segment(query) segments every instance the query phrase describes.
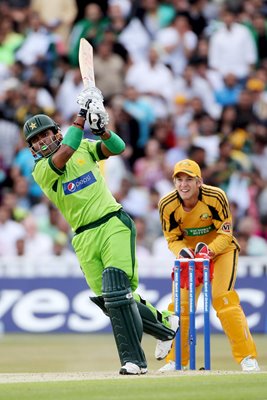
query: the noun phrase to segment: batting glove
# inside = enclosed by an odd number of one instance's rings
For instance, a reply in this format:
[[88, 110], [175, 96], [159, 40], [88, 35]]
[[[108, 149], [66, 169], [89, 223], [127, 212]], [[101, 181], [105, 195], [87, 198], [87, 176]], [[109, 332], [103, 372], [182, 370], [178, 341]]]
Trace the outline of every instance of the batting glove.
[[107, 126], [109, 120], [109, 116], [107, 112], [91, 113], [89, 110], [88, 113], [88, 122], [90, 126], [90, 128], [93, 134], [99, 136], [103, 134], [106, 130], [106, 126]]
[[103, 103], [104, 100], [103, 97], [102, 93], [98, 88], [94, 87], [90, 87], [83, 89], [81, 93], [77, 96], [77, 102], [80, 106], [83, 110], [84, 109], [88, 110], [90, 103], [94, 101], [96, 102]]
[[[77, 96], [77, 102], [80, 106], [81, 107], [79, 112], [78, 115], [83, 117], [88, 120], [88, 111], [91, 105], [91, 111], [89, 112], [96, 112], [96, 109], [104, 108], [103, 103], [104, 100], [101, 92], [98, 88], [94, 87], [89, 87], [84, 89], [83, 89], [81, 93]], [[94, 104], [93, 110], [92, 108], [92, 104]]]

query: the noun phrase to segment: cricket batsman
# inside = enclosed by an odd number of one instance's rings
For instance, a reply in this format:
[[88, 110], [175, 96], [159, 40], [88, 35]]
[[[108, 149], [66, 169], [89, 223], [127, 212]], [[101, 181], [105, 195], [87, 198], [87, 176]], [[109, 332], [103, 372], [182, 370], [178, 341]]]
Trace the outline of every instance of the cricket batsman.
[[[159, 210], [163, 233], [167, 241], [169, 248], [177, 258], [209, 258], [211, 263], [211, 278], [212, 303], [223, 329], [229, 340], [235, 361], [240, 364], [242, 371], [258, 371], [259, 367], [256, 359], [257, 355], [255, 344], [251, 335], [235, 286], [239, 249], [238, 243], [233, 235], [232, 226], [232, 219], [227, 198], [223, 190], [216, 187], [203, 184], [199, 165], [192, 160], [187, 159], [179, 162], [174, 166], [173, 178], [175, 189], [160, 200], [159, 205]], [[181, 346], [182, 368], [187, 369], [189, 358], [189, 312], [188, 271], [185, 267], [181, 275]], [[202, 266], [196, 264], [196, 305], [202, 288], [203, 280]], [[166, 360], [167, 362], [159, 371], [164, 372], [175, 370], [175, 355], [174, 345]], [[169, 306], [169, 311], [174, 309], [173, 299]]]
[[[74, 232], [72, 243], [88, 285], [95, 294], [91, 299], [110, 318], [121, 366], [119, 373], [123, 375], [138, 375], [147, 373], [147, 362], [141, 343], [143, 331], [157, 338], [156, 353], [157, 358], [164, 358], [170, 350], [178, 327], [178, 318], [171, 311], [160, 312], [135, 292], [138, 285], [138, 269], [135, 246], [136, 232], [133, 221], [111, 194], [99, 169], [99, 161], [124, 152], [125, 144], [117, 134], [107, 129], [109, 117], [104, 107], [102, 93], [95, 87], [83, 89], [77, 99], [81, 109], [63, 138], [60, 128], [56, 122], [47, 115], [39, 114], [30, 118], [25, 122], [24, 129], [25, 138], [36, 161], [33, 172], [33, 177], [48, 198], [59, 209]], [[88, 140], [83, 138], [85, 121], [89, 123], [92, 132], [98, 140]]]

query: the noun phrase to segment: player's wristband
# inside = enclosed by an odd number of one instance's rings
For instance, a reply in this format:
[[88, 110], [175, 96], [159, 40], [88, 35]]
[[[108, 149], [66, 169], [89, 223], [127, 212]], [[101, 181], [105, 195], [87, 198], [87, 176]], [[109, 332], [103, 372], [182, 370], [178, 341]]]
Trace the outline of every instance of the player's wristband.
[[125, 143], [117, 134], [112, 131], [109, 130], [110, 136], [108, 139], [104, 140], [102, 138], [103, 143], [104, 143], [108, 150], [114, 154], [119, 154], [124, 151], [125, 147]]
[[67, 131], [63, 139], [62, 144], [64, 144], [70, 147], [75, 150], [77, 150], [80, 145], [81, 141], [83, 137], [83, 130], [80, 129], [73, 126], [70, 126]]

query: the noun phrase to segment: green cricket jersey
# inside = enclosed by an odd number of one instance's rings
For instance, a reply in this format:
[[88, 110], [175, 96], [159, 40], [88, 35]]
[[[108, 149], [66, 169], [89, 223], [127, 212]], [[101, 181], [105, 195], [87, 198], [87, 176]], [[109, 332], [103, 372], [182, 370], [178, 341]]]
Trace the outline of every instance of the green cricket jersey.
[[56, 206], [61, 212], [71, 227], [75, 231], [80, 227], [95, 221], [107, 214], [118, 210], [122, 207], [114, 198], [108, 188], [99, 168], [98, 161], [105, 158], [100, 150], [100, 142], [86, 139], [83, 139], [79, 147], [68, 161], [63, 171], [55, 167], [50, 157], [48, 158], [43, 158], [37, 162], [33, 171], [33, 176], [35, 180], [39, 185], [44, 193]]

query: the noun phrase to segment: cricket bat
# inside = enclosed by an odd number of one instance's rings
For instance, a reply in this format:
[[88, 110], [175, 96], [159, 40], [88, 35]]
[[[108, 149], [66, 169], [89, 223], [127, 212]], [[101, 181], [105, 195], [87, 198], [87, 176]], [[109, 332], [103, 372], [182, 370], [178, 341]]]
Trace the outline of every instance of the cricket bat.
[[[91, 45], [85, 38], [81, 38], [80, 40], [79, 49], [79, 66], [83, 83], [85, 88], [90, 87], [94, 87], [95, 85], [94, 69], [93, 60], [93, 49]], [[96, 122], [98, 120], [98, 116], [94, 114], [91, 114], [91, 116], [92, 122]]]
[[80, 40], [79, 49], [79, 65], [82, 79], [85, 87], [95, 86], [94, 68], [93, 61], [93, 49], [91, 45], [85, 38], [81, 38]]

